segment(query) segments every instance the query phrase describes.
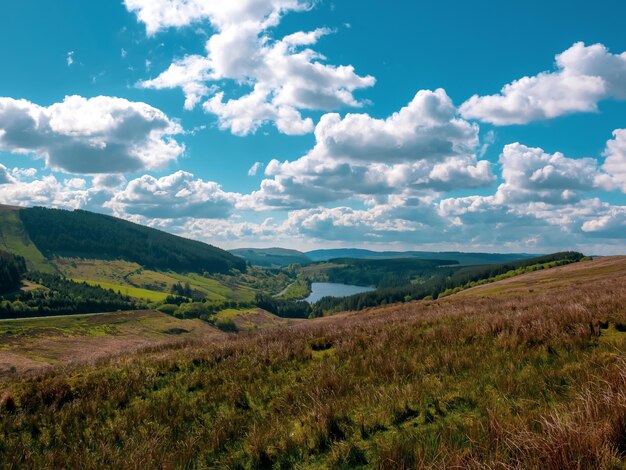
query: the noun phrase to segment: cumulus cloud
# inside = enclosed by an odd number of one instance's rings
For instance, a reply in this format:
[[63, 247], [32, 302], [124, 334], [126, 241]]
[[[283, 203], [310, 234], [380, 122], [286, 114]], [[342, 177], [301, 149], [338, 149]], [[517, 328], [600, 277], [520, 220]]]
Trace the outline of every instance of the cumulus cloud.
[[[329, 110], [345, 106], [357, 107], [363, 105], [354, 95], [355, 91], [373, 86], [375, 79], [370, 76], [359, 76], [352, 66], [336, 66], [324, 63], [325, 58], [310, 48], [331, 31], [327, 28], [319, 28], [309, 32], [299, 31], [276, 40], [270, 36], [269, 29], [278, 25], [283, 14], [290, 11], [301, 11], [311, 8], [313, 2], [293, 0], [247, 0], [235, 2], [162, 0], [158, 1], [138, 0], [125, 0], [125, 5], [145, 24], [149, 35], [166, 28], [187, 26], [199, 21], [208, 21], [215, 31], [206, 44], [206, 55], [189, 55], [174, 61], [168, 69], [155, 78], [139, 82], [139, 87], [157, 89], [181, 88], [185, 95], [185, 108], [192, 109], [205, 97], [212, 95], [202, 106], [205, 111], [217, 116], [220, 128], [229, 130], [237, 135], [246, 135], [254, 132], [265, 123], [273, 121], [280, 132], [292, 135], [308, 133], [314, 129], [312, 119], [301, 116], [301, 110]], [[225, 79], [241, 86], [241, 92], [235, 98], [227, 98], [220, 86]]]
[[118, 188], [122, 186], [126, 183], [126, 179], [122, 175], [118, 174], [102, 174], [94, 177], [92, 183], [94, 188], [102, 188], [113, 189]]
[[276, 22], [280, 14], [289, 11], [299, 11], [310, 8], [310, 2], [299, 0], [239, 0], [235, 2], [225, 2], [221, 0], [124, 0], [127, 9], [137, 15], [138, 20], [145, 24], [148, 34], [154, 34], [158, 31], [173, 27], [178, 28], [190, 25], [205, 20], [209, 20], [220, 28], [247, 22], [261, 23], [266, 22], [271, 24]]
[[210, 76], [208, 72], [210, 66], [208, 58], [197, 55], [189, 55], [171, 64], [168, 69], [152, 80], [143, 81], [139, 83], [140, 88], [161, 89], [168, 89], [180, 87], [185, 95], [185, 99], [184, 108], [188, 110], [192, 109], [206, 96], [217, 89], [214, 87], [209, 87], [205, 82], [209, 80]]
[[162, 229], [173, 231], [187, 237], [211, 243], [219, 243], [220, 247], [240, 247], [243, 243], [247, 246], [266, 246], [270, 244], [280, 244], [284, 246], [293, 242], [292, 235], [285, 233], [273, 219], [268, 218], [260, 223], [245, 221], [232, 217], [228, 219], [204, 219], [190, 218], [183, 221], [177, 220], [167, 220], [161, 225]]
[[255, 176], [259, 170], [263, 167], [263, 163], [260, 162], [256, 162], [249, 168], [248, 172], [248, 176]]
[[609, 185], [613, 184], [617, 187], [621, 189], [622, 192], [626, 193], [626, 129], [618, 129], [613, 132], [614, 139], [608, 141], [606, 147], [604, 154], [606, 158], [602, 167], [605, 172], [610, 175], [611, 179], [607, 184]]
[[524, 203], [532, 201], [560, 204], [572, 203], [578, 200], [582, 191], [590, 191], [601, 186], [608, 176], [599, 169], [598, 160], [591, 158], [582, 158], [576, 159], [568, 158], [559, 152], [552, 154], [546, 153], [542, 148], [530, 148], [517, 142], [505, 146], [500, 157], [500, 162], [502, 169], [502, 176], [505, 181], [498, 189], [497, 196], [500, 202], [519, 203]]
[[330, 208], [321, 207], [291, 211], [281, 228], [285, 232], [318, 240], [353, 242], [386, 243], [431, 243], [441, 238], [445, 223], [436, 218], [433, 204], [425, 202], [415, 205], [400, 199], [396, 199], [386, 204], [382, 204], [366, 209], [356, 209], [347, 206]]
[[617, 207], [613, 207], [606, 211], [606, 214], [596, 218], [588, 220], [582, 225], [582, 230], [591, 236], [600, 237], [619, 238], [626, 239], [626, 206], [619, 206]]
[[216, 219], [229, 216], [237, 200], [238, 194], [224, 192], [216, 182], [206, 182], [201, 179], [197, 179], [189, 172], [179, 171], [170, 175], [158, 178], [148, 175], [130, 181], [124, 190], [116, 193], [113, 198], [104, 205], [118, 215], [128, 214], [163, 219], [174, 219], [188, 217]]
[[144, 103], [128, 101], [124, 99], [102, 96], [89, 99], [78, 96], [68, 96], [63, 101], [44, 108], [28, 101], [9, 98], [0, 98], [0, 149], [15, 153], [32, 154], [45, 159], [47, 167], [73, 173], [91, 174], [104, 173], [121, 173], [147, 169], [161, 168], [181, 155], [185, 149], [171, 137], [182, 132], [180, 125], [168, 118], [163, 112]]
[[598, 101], [609, 98], [626, 100], [626, 53], [612, 55], [602, 43], [588, 46], [579, 41], [556, 57], [556, 71], [544, 72], [534, 76], [524, 77], [504, 86], [499, 94], [486, 96], [474, 95], [460, 107], [461, 114], [467, 119], [477, 119], [497, 125], [523, 124], [536, 120], [553, 118], [575, 112], [597, 112]]
[[[587, 251], [592, 245], [594, 252], [613, 252], [619, 248], [620, 239], [625, 239], [626, 207], [612, 205], [590, 195], [599, 189], [611, 189], [615, 187], [615, 176], [607, 171], [606, 164], [600, 167], [600, 161], [592, 158], [567, 158], [561, 153], [550, 154], [539, 148], [531, 148], [518, 143], [506, 145], [500, 157], [503, 182], [493, 195], [478, 195], [455, 198], [445, 198], [439, 201], [439, 215], [456, 227], [456, 234], [464, 236], [470, 244], [481, 243], [494, 246], [509, 246], [517, 249], [526, 245], [554, 249], [572, 248]], [[608, 244], [604, 247], [589, 243], [592, 238], [602, 238]], [[616, 150], [615, 143], [619, 141], [619, 132], [607, 145], [607, 149]]]
[[4, 165], [0, 164], [0, 185], [8, 184], [16, 182], [15, 181], [15, 180], [8, 170]]
[[434, 91], [420, 90], [408, 105], [386, 119], [378, 119], [365, 114], [348, 114], [343, 118], [337, 114], [327, 114], [322, 117], [315, 130], [316, 145], [308, 154], [296, 160], [281, 162], [273, 159], [266, 167], [265, 174], [274, 178], [263, 180], [260, 190], [247, 199], [252, 204], [279, 207], [306, 207], [327, 202], [344, 200], [354, 197], [400, 193], [408, 188], [416, 190], [442, 190], [484, 186], [494, 182], [488, 161], [477, 161], [478, 127], [456, 116], [456, 108], [443, 89]]
[[86, 182], [81, 179], [70, 179], [60, 180], [50, 174], [39, 179], [28, 181], [15, 180], [10, 184], [0, 185], [0, 203], [10, 205], [27, 206], [42, 205], [52, 207], [70, 209], [74, 209], [85, 207], [88, 203], [90, 199], [90, 192], [85, 188]]

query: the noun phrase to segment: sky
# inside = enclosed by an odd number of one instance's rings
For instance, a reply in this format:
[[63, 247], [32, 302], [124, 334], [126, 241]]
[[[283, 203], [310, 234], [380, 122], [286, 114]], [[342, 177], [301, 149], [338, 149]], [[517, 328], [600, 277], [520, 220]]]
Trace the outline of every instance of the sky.
[[617, 0], [487, 1], [237, 0], [111, 0], [104, 2], [24, 0], [2, 2], [0, 19], [0, 204], [91, 210], [116, 216], [226, 248], [279, 246], [301, 250], [340, 247], [405, 250], [444, 250], [539, 253], [570, 249], [598, 255], [626, 253], [626, 35], [623, 28], [626, 3]]

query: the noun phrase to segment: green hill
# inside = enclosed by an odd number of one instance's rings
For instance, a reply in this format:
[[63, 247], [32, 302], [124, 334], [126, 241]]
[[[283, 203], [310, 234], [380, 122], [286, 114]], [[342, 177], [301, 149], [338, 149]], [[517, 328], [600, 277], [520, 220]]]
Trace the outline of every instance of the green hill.
[[279, 248], [269, 248], [265, 249], [249, 248], [229, 250], [234, 255], [243, 258], [249, 263], [255, 266], [266, 267], [278, 267], [287, 266], [291, 264], [299, 264], [304, 265], [313, 262], [304, 253], [294, 250]]
[[[245, 261], [225, 251], [210, 245], [178, 236], [109, 216], [80, 210], [69, 211], [37, 207], [22, 209], [15, 211], [29, 238], [46, 258], [57, 256], [69, 256], [102, 259], [124, 259], [150, 268], [183, 271], [218, 273], [225, 273], [232, 269], [245, 269]], [[23, 253], [16, 252], [28, 258]]]

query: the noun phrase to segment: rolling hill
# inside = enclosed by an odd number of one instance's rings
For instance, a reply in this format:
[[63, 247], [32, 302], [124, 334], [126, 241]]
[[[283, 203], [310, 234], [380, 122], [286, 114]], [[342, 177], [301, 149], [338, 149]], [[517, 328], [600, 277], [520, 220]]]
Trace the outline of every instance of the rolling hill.
[[307, 265], [313, 261], [303, 253], [292, 249], [276, 248], [257, 249], [259, 248], [245, 248], [229, 250], [230, 253], [244, 259], [249, 263], [255, 266], [271, 268], [287, 266], [291, 264]]
[[[67, 307], [67, 313], [77, 313], [74, 308], [83, 304], [78, 293], [82, 287], [71, 284], [63, 284], [74, 293], [71, 302], [55, 289], [50, 292], [50, 285], [59, 286], [49, 275], [61, 276], [78, 284], [85, 283], [131, 297], [134, 305], [155, 305], [166, 300], [176, 287], [186, 287], [190, 298], [200, 298], [215, 302], [252, 301], [256, 292], [249, 286], [254, 280], [254, 274], [240, 274], [248, 269], [244, 260], [216, 247], [108, 216], [84, 211], [71, 211], [40, 208], [23, 208], [0, 205], [0, 252], [11, 253], [24, 259], [28, 270], [23, 283], [37, 292], [20, 294], [16, 308], [0, 308], [0, 315], [31, 316], [53, 311], [57, 314], [63, 313]], [[99, 298], [105, 296], [105, 292], [94, 290]], [[276, 288], [279, 289], [288, 282], [283, 279]], [[119, 298], [117, 305], [128, 303], [125, 299]], [[44, 278], [48, 285], [38, 282]], [[54, 297], [62, 296], [64, 300], [60, 301]], [[92, 308], [82, 313], [94, 312]]]
[[160, 269], [170, 269], [175, 271], [214, 272], [225, 273], [232, 269], [245, 270], [245, 262], [225, 251], [210, 245], [178, 236], [113, 217], [81, 210], [69, 211], [37, 207], [18, 210], [19, 217], [31, 240], [47, 258], [58, 256], [68, 256], [103, 259], [121, 259], [137, 263], [143, 266]]

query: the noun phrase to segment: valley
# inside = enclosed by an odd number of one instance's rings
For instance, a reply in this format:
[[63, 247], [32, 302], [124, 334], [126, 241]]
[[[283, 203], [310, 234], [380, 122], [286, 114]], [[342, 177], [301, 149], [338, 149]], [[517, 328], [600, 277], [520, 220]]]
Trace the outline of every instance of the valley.
[[[593, 402], [597, 412], [576, 426], [586, 437], [583, 443], [553, 413], [576, 419], [601, 382], [618, 391], [626, 372], [620, 358], [626, 350], [626, 313], [623, 308], [626, 257], [588, 258], [574, 251], [538, 256], [508, 256], [508, 261], [467, 265], [467, 259], [503, 261], [491, 255], [447, 253], [448, 257], [339, 258], [281, 265], [275, 259], [299, 255], [273, 248], [271, 266], [258, 266], [215, 247], [96, 214], [36, 209], [46, 223], [59, 225], [47, 230], [22, 220], [26, 209], [2, 208], [1, 218], [0, 285], [0, 454], [9, 466], [54, 467], [70, 460], [83, 469], [96, 466], [191, 468], [386, 468], [416, 468], [427, 462], [439, 467], [467, 467], [479, 462], [497, 467], [520, 461], [537, 464], [551, 458], [562, 469], [581, 462], [619, 462], [622, 431], [613, 417], [626, 418], [626, 404], [617, 393]], [[552, 452], [556, 440], [568, 444], [568, 451]], [[599, 439], [615, 446], [593, 447]], [[117, 245], [142, 247], [132, 252]]]
[[3, 1], [0, 16], [0, 309], [0, 470], [271, 470], [626, 470], [626, 33], [626, 1], [562, 2], [393, 2], [297, 0]]

